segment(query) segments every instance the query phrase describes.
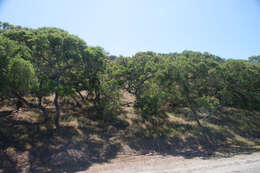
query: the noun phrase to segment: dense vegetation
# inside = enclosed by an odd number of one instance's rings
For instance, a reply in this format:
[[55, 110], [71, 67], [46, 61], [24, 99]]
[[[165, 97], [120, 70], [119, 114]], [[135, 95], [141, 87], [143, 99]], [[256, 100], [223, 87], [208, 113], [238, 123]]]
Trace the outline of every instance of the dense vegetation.
[[[39, 124], [53, 124], [59, 130], [61, 116], [67, 116], [61, 106], [66, 100], [72, 100], [77, 108], [91, 107], [96, 119], [106, 122], [116, 121], [119, 115], [117, 112], [125, 105], [120, 101], [123, 93], [130, 93], [135, 99], [133, 104], [137, 114], [145, 122], [149, 122], [154, 126], [168, 117], [167, 113], [182, 107], [187, 107], [190, 111], [189, 118], [194, 121], [202, 128], [201, 120], [213, 118], [218, 110], [224, 107], [240, 108], [249, 111], [260, 111], [260, 56], [253, 56], [246, 60], [224, 59], [211, 54], [189, 51], [178, 53], [163, 54], [151, 52], [140, 52], [131, 57], [121, 57], [111, 56], [100, 47], [91, 47], [78, 37], [58, 28], [45, 28], [33, 29], [14, 26], [7, 23], [0, 23], [0, 102], [11, 100], [31, 109], [39, 109], [41, 116]], [[49, 104], [55, 107], [55, 111], [50, 111]], [[1, 137], [6, 135], [0, 131]], [[52, 103], [46, 104], [47, 100]]]

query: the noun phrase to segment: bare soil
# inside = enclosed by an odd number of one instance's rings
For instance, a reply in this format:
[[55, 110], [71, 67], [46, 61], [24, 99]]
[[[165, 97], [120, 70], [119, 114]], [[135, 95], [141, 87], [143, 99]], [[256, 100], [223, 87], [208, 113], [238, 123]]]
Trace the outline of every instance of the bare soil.
[[[257, 164], [259, 165], [259, 154], [249, 155], [250, 154], [260, 151], [260, 112], [244, 110], [236, 108], [225, 107], [209, 120], [201, 122], [205, 129], [200, 129], [190, 116], [190, 110], [187, 108], [177, 108], [171, 112], [167, 112], [167, 118], [163, 119], [155, 119], [151, 122], [143, 120], [133, 107], [135, 99], [133, 96], [127, 93], [123, 93], [122, 102], [122, 110], [119, 111], [117, 117], [109, 117], [107, 123], [103, 120], [98, 119], [99, 115], [91, 109], [91, 105], [84, 104], [80, 107], [72, 100], [61, 100], [62, 105], [61, 126], [59, 130], [55, 129], [52, 121], [42, 125], [36, 123], [41, 122], [43, 118], [41, 112], [24, 106], [19, 112], [15, 112], [15, 100], [8, 100], [0, 103], [0, 173], [22, 172], [27, 173], [48, 173], [81, 172], [122, 172], [126, 173], [139, 172], [148, 172], [152, 173], [163, 172], [195, 172], [201, 170], [205, 172], [215, 170], [236, 170], [235, 168], [242, 170], [258, 170]], [[53, 97], [45, 100], [44, 104], [50, 112], [50, 118], [55, 114], [55, 109], [51, 101]], [[233, 165], [231, 169], [227, 169], [228, 165]], [[238, 155], [242, 153], [247, 153], [247, 155]], [[233, 157], [234, 153], [239, 156]], [[242, 165], [246, 165], [243, 167], [238, 167]]]
[[76, 172], [79, 173], [192, 173], [233, 173], [237, 172], [244, 173], [260, 173], [260, 153], [256, 153], [249, 155], [239, 155], [227, 157], [214, 157], [205, 159], [199, 157], [191, 159], [185, 159], [184, 157], [162, 156], [161, 155], [155, 156], [143, 156], [127, 157], [123, 157], [112, 160], [108, 163], [97, 165], [91, 166], [88, 170], [84, 171]]

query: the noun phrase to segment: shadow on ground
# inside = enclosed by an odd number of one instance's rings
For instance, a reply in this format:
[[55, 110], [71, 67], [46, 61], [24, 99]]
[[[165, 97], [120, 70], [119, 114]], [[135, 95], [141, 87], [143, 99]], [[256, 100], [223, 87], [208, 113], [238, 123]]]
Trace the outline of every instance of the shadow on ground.
[[[133, 119], [129, 127], [127, 123], [122, 120], [116, 118], [106, 122], [100, 121], [95, 114], [95, 111], [82, 108], [68, 107], [63, 109], [66, 116], [62, 117], [63, 123], [58, 131], [53, 128], [52, 123], [41, 125], [34, 123], [37, 118], [37, 111], [28, 113], [29, 110], [24, 110], [25, 119], [12, 111], [0, 111], [0, 172], [32, 172], [41, 173], [54, 172], [59, 173], [86, 170], [95, 163], [101, 163], [108, 162], [120, 154], [158, 154], [165, 155], [182, 156], [186, 158], [200, 157], [207, 158], [214, 156], [228, 157], [231, 155], [239, 153], [251, 153], [259, 150], [260, 121], [260, 116], [259, 112], [252, 112], [230, 108], [224, 109], [211, 119], [202, 122], [204, 128], [198, 127], [185, 113], [174, 113], [172, 119], [157, 119], [147, 122]], [[75, 125], [68, 125], [66, 122], [71, 123], [78, 123]], [[129, 148], [130, 152], [124, 151], [125, 148]], [[84, 112], [88, 114], [84, 116]]]
[[58, 131], [47, 124], [43, 125], [35, 124], [22, 119], [17, 119], [17, 113], [10, 111], [2, 111], [0, 114], [0, 172], [8, 173], [17, 172], [28, 172], [37, 173], [56, 172], [54, 173], [71, 172], [85, 170], [94, 163], [100, 163], [107, 162], [116, 156], [121, 147], [119, 142], [109, 139], [115, 134], [106, 126], [102, 126], [101, 122], [96, 122], [95, 126], [88, 121], [83, 119], [78, 122], [82, 125], [78, 128], [62, 126]]
[[152, 120], [152, 122], [145, 122], [146, 126], [137, 125], [141, 121], [136, 120], [136, 125], [133, 129], [129, 130], [129, 134], [125, 139], [126, 143], [133, 149], [142, 154], [150, 154], [152, 153], [157, 154], [178, 156], [182, 156], [186, 158], [201, 157], [205, 158], [218, 156], [227, 157], [234, 155], [234, 154], [245, 153], [249, 154], [253, 152], [260, 151], [259, 143], [260, 139], [260, 113], [252, 111], [242, 110], [225, 107], [217, 115], [207, 120], [202, 122], [203, 128], [199, 127], [191, 118], [186, 108], [184, 112], [179, 110], [177, 113], [172, 113], [174, 120], [168, 119], [167, 120], [163, 119]]

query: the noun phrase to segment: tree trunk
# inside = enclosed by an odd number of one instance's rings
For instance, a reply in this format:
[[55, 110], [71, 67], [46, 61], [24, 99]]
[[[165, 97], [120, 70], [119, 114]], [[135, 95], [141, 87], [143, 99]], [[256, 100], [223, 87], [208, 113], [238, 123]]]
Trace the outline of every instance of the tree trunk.
[[81, 108], [82, 106], [74, 96], [72, 96], [72, 98], [76, 104], [77, 107]]
[[199, 120], [198, 115], [194, 109], [192, 105], [190, 107], [194, 116], [195, 120], [200, 127], [202, 127], [202, 126]]
[[208, 116], [203, 118], [203, 120], [206, 119], [208, 119], [214, 116], [218, 110], [219, 111], [224, 105], [225, 104], [221, 104], [217, 106], [215, 110], [214, 109], [211, 113], [210, 112]]
[[195, 109], [194, 110], [194, 105], [190, 97], [190, 93], [189, 89], [183, 81], [182, 80], [182, 84], [184, 89], [184, 93], [189, 105], [189, 108], [190, 106], [192, 112], [194, 116], [195, 121], [196, 121], [199, 126], [199, 127], [203, 127], [202, 126], [199, 120], [198, 115]]
[[[56, 88], [55, 94], [54, 103], [56, 111], [56, 114], [54, 118], [56, 129], [59, 129], [60, 125], [59, 123], [60, 115], [60, 107], [58, 99], [59, 101], [59, 93], [57, 89]], [[56, 87], [58, 88], [60, 84], [60, 78], [61, 74], [58, 70], [56, 73], [56, 80], [55, 78], [56, 82]]]
[[48, 112], [46, 108], [42, 106], [42, 97], [38, 97], [38, 106], [39, 108], [43, 113], [45, 120], [44, 118], [44, 123], [46, 123], [49, 119], [49, 117]]
[[41, 110], [44, 116], [44, 121], [41, 123], [46, 123], [48, 121], [49, 117], [48, 110], [43, 106], [42, 106], [41, 102], [41, 98], [39, 98], [38, 104], [34, 104], [29, 102], [21, 96], [19, 94], [15, 93], [16, 97], [21, 101], [31, 108], [37, 108]]
[[54, 119], [55, 120], [55, 124], [56, 128], [57, 128], [61, 127], [59, 126], [60, 112], [60, 106], [58, 101], [59, 95], [57, 91], [56, 90], [55, 95], [54, 102], [56, 110], [56, 115]]
[[81, 100], [85, 102], [85, 98], [84, 97], [81, 93], [82, 92], [78, 91], [77, 92], [79, 95], [81, 99]]
[[95, 91], [94, 105], [96, 108], [98, 107], [101, 99], [100, 98], [100, 92], [99, 91]]

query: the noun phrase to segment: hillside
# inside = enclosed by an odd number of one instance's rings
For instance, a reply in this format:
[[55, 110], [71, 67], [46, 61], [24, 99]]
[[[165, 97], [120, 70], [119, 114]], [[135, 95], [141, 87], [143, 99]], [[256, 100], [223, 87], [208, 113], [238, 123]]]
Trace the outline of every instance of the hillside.
[[245, 60], [227, 59], [205, 52], [184, 51], [180, 53], [171, 53], [139, 52], [130, 57], [109, 55], [102, 47], [88, 45], [84, 40], [64, 30], [58, 28], [44, 27], [35, 29], [22, 27], [0, 22], [0, 171], [5, 172], [35, 172], [39, 173], [52, 172], [73, 172], [87, 169], [94, 164], [106, 163], [113, 159], [123, 156], [144, 155], [163, 155], [182, 156], [186, 158], [201, 157], [224, 156], [237, 153], [251, 153], [259, 150], [260, 130], [260, 61], [259, 56], [253, 56]]
[[[179, 156], [186, 158], [191, 158], [202, 157], [208, 158], [217, 156], [220, 157], [226, 157], [234, 154], [249, 153], [255, 152], [260, 150], [260, 112], [252, 112], [237, 108], [225, 107], [213, 117], [207, 120], [201, 122], [204, 128], [203, 130], [197, 125], [195, 121], [189, 119], [190, 110], [187, 108], [180, 108], [174, 112], [167, 113], [168, 118], [162, 122], [158, 121], [156, 127], [152, 127], [148, 122], [142, 122], [134, 111], [132, 105], [125, 106], [121, 111], [121, 118], [110, 122], [105, 122], [101, 120], [94, 120], [86, 117], [91, 117], [89, 111], [87, 116], [79, 116], [79, 111], [84, 109], [70, 109], [72, 103], [63, 105], [70, 110], [70, 117], [66, 116], [65, 112], [62, 113], [60, 130], [51, 125], [40, 125], [36, 123], [41, 121], [37, 110], [32, 110], [25, 107], [17, 113], [13, 110], [16, 109], [12, 105], [9, 101], [1, 110], [1, 136], [1, 146], [5, 147], [1, 154], [1, 169], [5, 172], [14, 172], [27, 169], [31, 172], [70, 172], [87, 170], [89, 166], [108, 162], [113, 159], [144, 155]], [[122, 103], [135, 100], [131, 95], [125, 94]], [[54, 109], [52, 106], [48, 109]]]

